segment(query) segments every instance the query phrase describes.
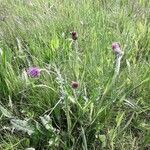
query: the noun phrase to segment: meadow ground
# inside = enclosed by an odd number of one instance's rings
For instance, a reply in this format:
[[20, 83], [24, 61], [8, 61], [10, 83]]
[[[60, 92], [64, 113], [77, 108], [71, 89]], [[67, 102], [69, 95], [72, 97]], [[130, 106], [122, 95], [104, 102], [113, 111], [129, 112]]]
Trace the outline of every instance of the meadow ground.
[[[149, 76], [150, 72], [150, 30], [149, 26], [150, 12], [150, 2], [147, 0], [0, 0], [0, 150], [22, 150], [33, 147], [37, 150], [96, 150], [148, 150], [150, 147], [150, 80]], [[112, 51], [112, 42], [119, 42], [122, 50], [124, 54], [121, 60], [121, 65], [119, 74], [115, 75], [115, 55]], [[78, 37], [73, 40], [69, 32], [76, 31]], [[38, 67], [34, 68], [27, 69], [30, 67]]]

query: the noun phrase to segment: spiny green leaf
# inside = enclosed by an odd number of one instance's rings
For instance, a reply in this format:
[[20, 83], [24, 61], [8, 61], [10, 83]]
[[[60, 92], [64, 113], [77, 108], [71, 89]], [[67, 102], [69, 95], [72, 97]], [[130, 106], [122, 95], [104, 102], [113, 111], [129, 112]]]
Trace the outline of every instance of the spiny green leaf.
[[30, 135], [34, 133], [34, 128], [29, 125], [28, 122], [29, 121], [17, 119], [11, 119], [10, 122], [12, 125], [16, 130], [26, 132]]
[[12, 118], [12, 114], [6, 109], [1, 105], [0, 106], [0, 110], [5, 117]]

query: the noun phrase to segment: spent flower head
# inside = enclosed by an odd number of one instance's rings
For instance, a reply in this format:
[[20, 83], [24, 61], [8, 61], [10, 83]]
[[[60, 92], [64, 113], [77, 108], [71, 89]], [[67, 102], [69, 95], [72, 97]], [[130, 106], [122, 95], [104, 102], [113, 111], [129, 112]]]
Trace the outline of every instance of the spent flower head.
[[75, 81], [73, 81], [71, 82], [71, 86], [73, 89], [77, 89], [79, 87], [79, 83]]
[[73, 31], [72, 33], [71, 31], [71, 35], [73, 40], [77, 40], [78, 37], [77, 32]]
[[37, 67], [30, 67], [27, 71], [28, 76], [32, 77], [33, 78], [39, 77], [41, 72], [41, 70]]

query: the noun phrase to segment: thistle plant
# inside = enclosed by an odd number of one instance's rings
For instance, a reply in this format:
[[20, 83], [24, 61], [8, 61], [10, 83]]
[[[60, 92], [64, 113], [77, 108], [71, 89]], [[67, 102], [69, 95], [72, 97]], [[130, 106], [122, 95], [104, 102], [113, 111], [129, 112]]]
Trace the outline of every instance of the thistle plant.
[[80, 56], [78, 42], [77, 38], [78, 40], [78, 36], [77, 32], [73, 31], [72, 33], [71, 31], [72, 44], [71, 42], [72, 46], [72, 51], [73, 49], [72, 54], [73, 52], [71, 60], [72, 58], [73, 60], [73, 65], [72, 63], [73, 67], [77, 81], [79, 76], [79, 75], [80, 61], [81, 63]]
[[110, 84], [103, 94], [101, 100], [101, 104], [103, 102], [104, 98], [110, 90], [115, 83], [118, 75], [119, 75], [120, 67], [121, 60], [123, 55], [123, 53], [120, 47], [120, 44], [118, 42], [114, 42], [113, 44], [112, 42], [112, 48], [113, 52], [115, 55], [115, 62], [114, 75]]
[[[134, 149], [144, 150], [149, 149], [150, 138], [149, 129], [149, 77], [149, 29], [148, 25], [149, 21], [148, 0], [129, 1], [121, 0], [98, 1], [88, 0], [73, 1], [65, 0], [55, 0], [51, 1], [47, 0], [24, 0], [20, 1], [0, 0], [0, 95], [0, 150], [35, 150], [39, 149], [44, 150], [55, 149], [74, 150], [78, 149], [91, 150], [107, 149], [108, 150], [123, 149], [127, 150]], [[116, 37], [127, 44], [127, 58], [122, 69], [122, 61], [124, 58], [123, 50], [126, 49], [121, 43], [110, 41]], [[110, 47], [110, 53], [107, 53], [108, 46]], [[69, 33], [69, 41], [67, 36]], [[109, 43], [113, 45], [107, 45]]]
[[122, 50], [121, 49], [120, 44], [116, 42], [115, 41], [112, 45], [112, 49], [115, 55], [115, 75], [116, 77], [119, 73], [120, 69], [120, 65], [123, 54]]
[[72, 47], [75, 51], [77, 56], [79, 49], [78, 45], [78, 41], [77, 38], [78, 40], [78, 35], [76, 31], [72, 31], [74, 32], [71, 32], [72, 46]]

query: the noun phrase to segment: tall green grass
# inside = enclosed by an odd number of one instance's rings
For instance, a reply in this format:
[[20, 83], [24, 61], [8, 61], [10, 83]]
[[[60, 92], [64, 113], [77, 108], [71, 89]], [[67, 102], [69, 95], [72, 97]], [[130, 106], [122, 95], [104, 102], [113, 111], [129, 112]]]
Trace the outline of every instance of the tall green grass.
[[[150, 43], [149, 12], [150, 4], [148, 0], [139, 0], [135, 1], [131, 0], [59, 0], [0, 0], [0, 49], [2, 50], [0, 54], [0, 150], [23, 150], [26, 148], [32, 147], [38, 150], [51, 149], [78, 150], [97, 150], [101, 149], [120, 150], [145, 150], [149, 148], [150, 138], [149, 112], [150, 110], [149, 94], [150, 90], [149, 67]], [[117, 77], [115, 81], [113, 81], [115, 57], [111, 49], [111, 44], [115, 41], [119, 42], [124, 53], [121, 63], [120, 73]], [[41, 76], [35, 79], [27, 76], [26, 70], [30, 66], [36, 66], [42, 69]], [[70, 32], [75, 30], [78, 34], [77, 47], [73, 47]], [[79, 88], [73, 90], [70, 83], [76, 80], [79, 84]]]

